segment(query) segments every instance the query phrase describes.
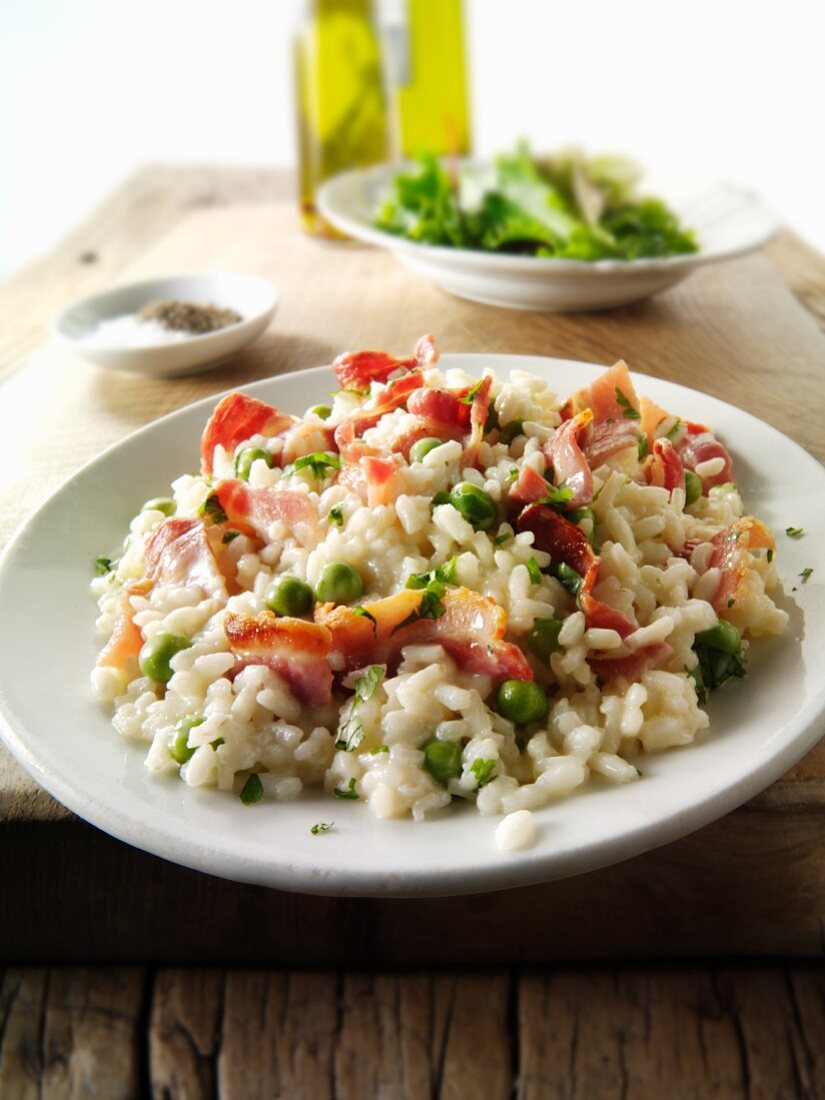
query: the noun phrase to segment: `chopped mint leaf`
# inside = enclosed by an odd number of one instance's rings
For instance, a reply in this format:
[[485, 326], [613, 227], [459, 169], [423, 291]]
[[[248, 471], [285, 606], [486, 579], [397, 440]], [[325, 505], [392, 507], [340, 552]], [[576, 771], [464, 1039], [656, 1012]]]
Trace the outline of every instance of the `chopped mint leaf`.
[[640, 463], [644, 460], [648, 453], [648, 443], [647, 436], [643, 434], [639, 438], [637, 450], [638, 460]]
[[389, 753], [389, 746], [382, 744], [370, 750], [370, 755], [376, 755], [384, 753]]
[[640, 419], [640, 414], [633, 406], [625, 394], [621, 391], [619, 387], [613, 387], [618, 405], [623, 408], [622, 417], [628, 419]]
[[530, 557], [525, 564], [528, 571], [529, 577], [532, 584], [537, 585], [541, 583], [542, 577], [541, 571], [534, 557]]
[[344, 789], [337, 787], [333, 789], [333, 795], [338, 798], [346, 800], [355, 800], [359, 799], [356, 782], [356, 778], [350, 778], [348, 788]]
[[477, 781], [478, 788], [483, 787], [493, 779], [497, 761], [493, 759], [475, 759], [471, 766], [471, 770]]
[[814, 571], [812, 567], [806, 567], [801, 571], [799, 575], [802, 580], [803, 584], [807, 582], [808, 578], [812, 575], [813, 571]]
[[433, 577], [424, 588], [421, 601], [417, 609], [413, 611], [402, 621], [393, 628], [392, 634], [405, 627], [423, 619], [437, 619], [445, 613], [446, 609], [441, 599], [446, 591], [445, 583]]
[[329, 476], [329, 472], [340, 470], [341, 466], [341, 460], [337, 454], [330, 452], [316, 452], [296, 459], [293, 465], [293, 470], [297, 472], [304, 469], [310, 469], [314, 478], [323, 479]]
[[493, 538], [492, 542], [495, 547], [499, 547], [504, 545], [515, 537], [512, 532], [503, 532]]
[[221, 505], [217, 494], [214, 493], [207, 496], [197, 511], [199, 515], [207, 517], [215, 524], [220, 524], [226, 522], [228, 518], [226, 513]]
[[562, 506], [567, 505], [573, 496], [573, 491], [563, 485], [556, 487], [550, 486], [549, 491], [546, 495], [540, 498], [536, 503], [546, 504], [558, 510]]
[[240, 798], [244, 805], [252, 805], [261, 801], [263, 797], [263, 786], [258, 775], [253, 772], [246, 781], [240, 794]]
[[311, 827], [310, 831], [312, 835], [319, 835], [328, 832], [334, 828], [334, 822], [324, 823], [326, 822], [318, 822]]
[[99, 556], [95, 561], [95, 571], [98, 576], [103, 576], [113, 571], [114, 566], [113, 560], [105, 556]]
[[766, 559], [769, 564], [773, 561], [774, 555], [774, 549], [768, 549], [767, 552]]
[[377, 619], [361, 605], [356, 605], [353, 609], [354, 613], [369, 620], [373, 625], [373, 632], [377, 635]]
[[335, 747], [350, 752], [355, 751], [360, 745], [365, 735], [363, 722], [358, 712], [360, 704], [370, 699], [385, 675], [386, 669], [385, 665], [374, 665], [366, 668], [361, 676], [356, 679], [354, 687], [354, 695], [344, 709], [337, 733]]
[[335, 525], [342, 526], [344, 522], [343, 508], [342, 505], [336, 505], [331, 508], [328, 514], [328, 520]]
[[468, 390], [466, 394], [459, 399], [460, 403], [467, 405], [472, 405], [474, 398], [479, 392], [485, 380], [481, 379]]
[[222, 538], [222, 544], [229, 544], [242, 533], [234, 530], [229, 531], [225, 532]]
[[680, 428], [682, 423], [681, 419], [677, 416], [673, 425], [666, 434], [666, 439], [673, 440]]
[[800, 527], [789, 526], [784, 530], [787, 536], [793, 539], [797, 539], [801, 537], [804, 533], [804, 529]]
[[332, 398], [341, 395], [350, 395], [360, 397], [367, 397], [371, 393], [370, 389], [344, 388], [329, 392]]

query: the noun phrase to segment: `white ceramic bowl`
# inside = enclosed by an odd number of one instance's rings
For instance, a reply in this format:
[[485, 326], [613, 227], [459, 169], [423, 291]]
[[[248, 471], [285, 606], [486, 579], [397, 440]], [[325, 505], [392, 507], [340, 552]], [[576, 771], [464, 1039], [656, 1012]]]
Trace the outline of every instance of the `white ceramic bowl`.
[[[210, 369], [257, 338], [267, 326], [277, 307], [278, 292], [272, 284], [259, 277], [237, 273], [205, 272], [150, 280], [117, 287], [77, 301], [64, 310], [54, 321], [52, 327], [55, 337], [85, 359], [105, 368], [150, 375], [177, 376]], [[163, 297], [233, 309], [241, 315], [241, 321], [214, 332], [182, 339], [172, 336], [165, 342], [137, 347], [115, 341], [105, 342], [95, 335], [101, 323], [134, 313], [149, 302]]]
[[391, 251], [403, 264], [459, 297], [492, 305], [518, 309], [553, 311], [580, 311], [616, 307], [649, 297], [679, 282], [699, 266], [738, 256], [762, 247], [780, 227], [776, 218], [755, 196], [722, 184], [683, 190], [652, 188], [681, 218], [685, 226], [695, 230], [701, 249], [696, 254], [655, 259], [587, 261], [520, 256], [420, 244], [374, 228], [372, 222], [375, 212], [393, 177], [410, 165], [397, 162], [344, 173], [328, 181], [319, 191], [317, 202], [321, 214], [347, 235]]

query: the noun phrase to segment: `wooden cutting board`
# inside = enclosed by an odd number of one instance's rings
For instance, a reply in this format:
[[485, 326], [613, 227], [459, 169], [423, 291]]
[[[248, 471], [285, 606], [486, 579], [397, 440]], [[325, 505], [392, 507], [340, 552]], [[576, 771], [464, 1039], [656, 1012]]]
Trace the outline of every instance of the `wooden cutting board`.
[[[825, 341], [816, 315], [791, 292], [789, 280], [817, 304], [825, 284], [825, 262], [788, 240], [773, 247], [787, 277], [762, 255], [699, 271], [682, 285], [648, 302], [610, 312], [568, 315], [511, 312], [454, 299], [374, 249], [308, 240], [299, 230], [293, 203], [266, 201], [283, 183], [267, 174], [213, 176], [210, 205], [201, 204], [205, 183], [191, 172], [173, 176], [145, 171], [84, 228], [97, 262], [91, 263], [81, 234], [0, 293], [0, 310], [11, 318], [2, 353], [0, 468], [10, 472], [0, 488], [0, 542], [82, 462], [143, 424], [192, 400], [266, 376], [329, 362], [340, 350], [372, 345], [404, 354], [422, 332], [434, 332], [442, 350], [542, 354], [606, 364], [624, 356], [633, 370], [686, 384], [737, 405], [772, 424], [825, 461]], [[504, 928], [530, 897], [522, 949], [527, 957], [654, 950], [672, 953], [687, 950], [819, 951], [825, 922], [825, 859], [818, 850], [825, 813], [825, 742], [750, 806], [683, 841], [610, 870], [561, 884], [508, 893], [508, 900], [481, 906], [488, 917], [487, 944], [508, 942]], [[244, 270], [270, 277], [283, 296], [274, 323], [261, 340], [218, 371], [181, 380], [149, 380], [101, 371], [50, 345], [26, 361], [45, 310], [101, 283], [205, 268]], [[33, 859], [50, 868], [61, 885], [62, 926], [85, 936], [79, 915], [91, 891], [106, 910], [103, 867], [138, 898], [149, 880], [164, 884], [157, 909], [173, 917], [183, 880], [220, 902], [226, 921], [238, 923], [238, 898], [252, 896], [253, 888], [229, 886], [141, 855], [77, 822], [42, 791], [0, 749], [0, 837], [17, 837], [15, 846], [0, 842], [0, 868], [18, 878]], [[267, 891], [264, 911], [295, 931], [289, 948], [308, 961], [319, 961], [317, 941], [301, 932], [307, 919], [338, 922], [358, 904], [293, 898]], [[196, 946], [220, 959], [220, 942], [203, 931], [180, 944], [167, 926], [137, 948], [133, 927], [87, 936], [87, 953], [180, 957]], [[54, 885], [40, 880], [24, 888], [13, 915], [0, 910], [0, 941], [29, 952], [48, 940], [55, 958], [61, 949], [40, 915]], [[548, 905], [573, 917], [579, 901], [601, 914], [609, 896], [612, 916], [577, 925], [566, 941], [549, 944], [542, 928]], [[708, 901], [687, 934], [681, 920], [678, 934], [663, 921], [674, 894], [688, 898], [697, 889]], [[414, 949], [386, 933], [363, 956], [416, 958], [427, 953], [425, 938], [413, 937]], [[644, 885], [648, 919], [631, 931], [615, 928], [617, 912], [633, 913], [640, 880]], [[476, 948], [458, 933], [437, 949], [453, 959], [476, 957]], [[460, 899], [438, 904], [460, 919], [474, 904]], [[402, 903], [427, 914], [434, 903]], [[370, 902], [372, 913], [402, 904]]]

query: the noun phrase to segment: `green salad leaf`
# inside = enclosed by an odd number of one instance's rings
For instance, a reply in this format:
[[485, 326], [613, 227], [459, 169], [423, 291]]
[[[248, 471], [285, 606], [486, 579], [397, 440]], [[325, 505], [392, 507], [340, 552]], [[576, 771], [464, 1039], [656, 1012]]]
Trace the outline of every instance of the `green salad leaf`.
[[489, 169], [454, 169], [430, 154], [420, 157], [416, 167], [395, 177], [374, 219], [375, 227], [424, 244], [590, 261], [608, 258], [629, 260], [692, 253], [699, 249], [692, 232], [682, 227], [676, 214], [657, 198], [638, 195], [636, 188], [640, 175], [638, 167], [627, 158], [604, 156], [589, 158], [573, 149], [549, 157], [535, 157], [523, 142], [513, 152], [498, 157]]

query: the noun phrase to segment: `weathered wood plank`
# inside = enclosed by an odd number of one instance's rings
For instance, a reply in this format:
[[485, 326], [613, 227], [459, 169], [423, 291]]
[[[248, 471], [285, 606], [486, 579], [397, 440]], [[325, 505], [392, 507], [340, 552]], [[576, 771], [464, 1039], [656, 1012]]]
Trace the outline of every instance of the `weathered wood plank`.
[[205, 1100], [216, 1094], [216, 1062], [219, 1046], [221, 1021], [223, 1013], [224, 975], [221, 970], [187, 969], [165, 969], [158, 972], [153, 987], [148, 1041], [151, 1094], [157, 1100]]
[[142, 1011], [144, 996], [144, 974], [140, 969], [53, 968], [49, 973], [45, 1019], [42, 1032], [41, 1096], [46, 1100], [89, 1100], [98, 1096], [103, 1100], [131, 1100], [143, 1093], [143, 1058]]
[[336, 1096], [333, 1080], [333, 1049], [338, 1018], [338, 980], [332, 973], [228, 971], [224, 991], [223, 1018], [218, 1073], [219, 1094], [229, 1100], [270, 1100], [274, 1097], [301, 1100], [324, 1100]]
[[823, 1027], [821, 1001], [825, 988], [825, 975], [821, 968], [805, 968], [791, 978], [803, 991], [800, 1003], [781, 964], [753, 967], [644, 970], [567, 971], [521, 977], [519, 1001], [520, 1100], [540, 1098], [647, 1098], [660, 1095], [685, 1100], [725, 1100], [730, 1097], [768, 1098], [821, 1095]]
[[0, 971], [0, 1096], [7, 1100], [39, 1100], [42, 1063], [42, 1033], [46, 1008], [48, 969], [40, 968], [16, 968]]

